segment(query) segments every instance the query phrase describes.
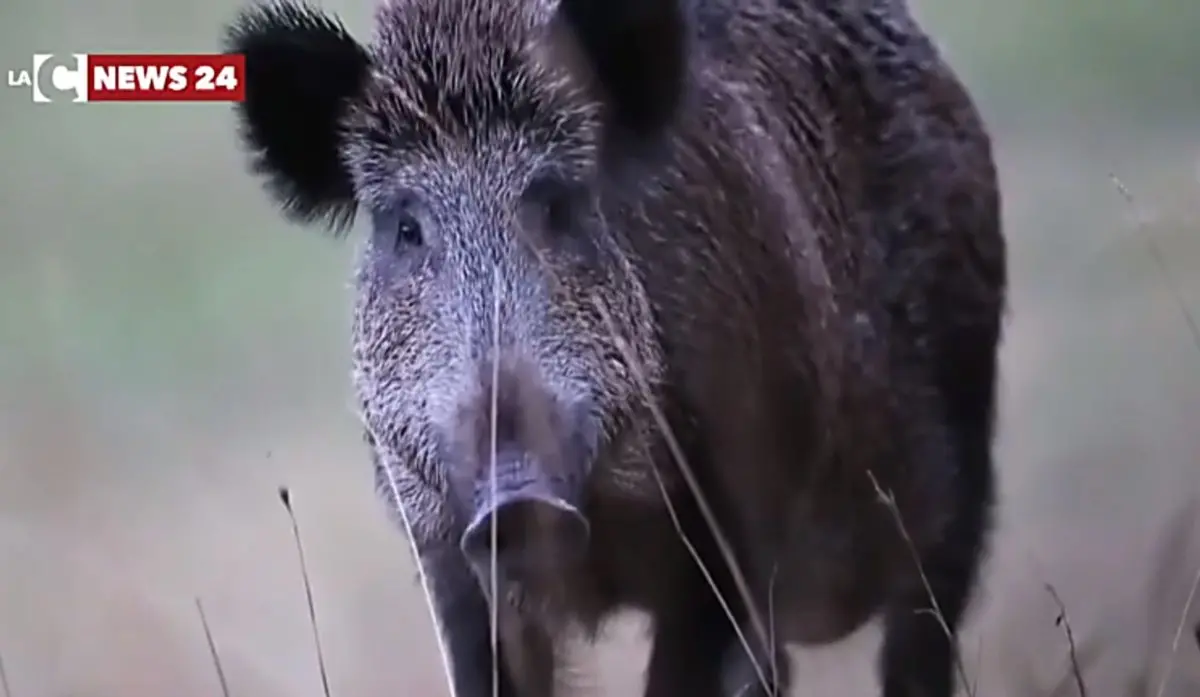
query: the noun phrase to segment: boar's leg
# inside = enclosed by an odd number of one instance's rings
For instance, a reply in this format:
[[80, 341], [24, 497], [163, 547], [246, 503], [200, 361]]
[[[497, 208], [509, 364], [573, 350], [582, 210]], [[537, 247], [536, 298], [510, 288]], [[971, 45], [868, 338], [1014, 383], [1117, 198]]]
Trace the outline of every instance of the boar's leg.
[[[736, 643], [732, 648], [731, 657], [724, 670], [724, 694], [728, 697], [782, 697], [787, 694], [791, 681], [790, 665], [788, 656], [780, 640], [770, 652], [759, 643], [751, 645], [756, 647], [752, 659], [740, 642]], [[754, 641], [755, 636], [753, 628], [747, 622], [743, 633], [748, 641]]]
[[679, 695], [691, 695], [695, 697], [722, 697], [722, 665], [735, 635], [713, 592], [695, 583], [676, 585], [676, 597], [666, 601], [653, 615], [654, 635], [646, 676], [645, 697], [675, 697]]
[[544, 627], [520, 615], [515, 608], [504, 606], [499, 613], [501, 653], [511, 681], [519, 697], [552, 697], [555, 693], [557, 666], [553, 637]]
[[[504, 603], [501, 590], [501, 604], [495, 613], [498, 624], [498, 647], [501, 660], [498, 666], [493, 665], [491, 622], [493, 614], [478, 579], [458, 549], [447, 548], [432, 554], [422, 554], [426, 572], [430, 576], [435, 607], [443, 627], [444, 638], [451, 661], [456, 697], [553, 697], [557, 664], [552, 637], [543, 627], [522, 617], [516, 608]], [[493, 675], [499, 678], [498, 688], [493, 692]]]
[[[789, 682], [788, 662], [781, 646], [776, 648], [776, 660], [764, 659], [768, 652], [753, 644], [754, 659], [748, 655], [720, 601], [697, 569], [693, 578], [671, 584], [676, 595], [654, 613], [654, 635], [646, 681], [645, 697], [674, 697], [678, 695], [701, 697], [778, 697], [786, 693]], [[743, 604], [738, 600], [731, 584], [723, 584], [729, 591], [722, 591], [738, 622], [745, 627], [744, 635], [748, 641], [754, 642], [754, 632], [744, 620]], [[754, 666], [756, 661], [768, 680], [765, 686]]]
[[[445, 547], [421, 552], [421, 561], [428, 577], [435, 611], [441, 626], [442, 638], [450, 659], [454, 693], [458, 697], [493, 697], [493, 677], [494, 673], [488, 603], [465, 559], [457, 547], [449, 545]], [[502, 663], [498, 668], [499, 681], [498, 690], [499, 697], [518, 697], [517, 693], [507, 667]]]
[[[770, 653], [760, 645], [751, 644], [754, 660], [748, 655], [735, 630], [734, 621], [745, 628], [744, 637], [754, 643], [755, 635], [747, 619], [746, 605], [732, 581], [728, 568], [699, 513], [694, 510], [680, 510], [680, 523], [711, 577], [706, 576], [690, 556], [662, 570], [662, 591], [651, 611], [654, 633], [646, 680], [645, 697], [722, 697], [729, 694], [744, 697], [773, 697], [786, 693], [788, 682], [787, 660], [765, 661], [761, 658]], [[771, 682], [775, 667], [774, 685], [764, 686], [753, 666], [755, 660]], [[739, 560], [742, 568], [747, 569], [746, 564]], [[777, 655], [783, 655], [781, 645]]]
[[[946, 316], [958, 318], [936, 338], [933, 378], [941, 398], [936, 408], [913, 413], [915, 418], [923, 413], [927, 421], [918, 431], [928, 439], [918, 456], [927, 472], [937, 472], [951, 485], [939, 507], [945, 521], [941, 538], [934, 544], [922, 544], [916, 553], [929, 589], [917, 574], [906, 574], [907, 581], [892, 594], [885, 612], [883, 645], [880, 658], [883, 697], [952, 697], [959, 669], [957, 633], [978, 576], [983, 553], [990, 531], [995, 485], [992, 453], [1000, 314], [989, 304], [975, 322], [963, 321], [959, 295], [939, 299], [954, 309]], [[935, 616], [930, 596], [935, 600], [939, 617]]]
[[882, 693], [884, 697], [953, 697], [959, 670], [957, 633], [975, 584], [989, 526], [992, 482], [989, 436], [986, 428], [976, 429], [958, 429], [957, 449], [960, 454], [954, 471], [957, 490], [945, 536], [938, 544], [918, 553], [924, 580], [914, 574], [893, 594], [885, 613], [881, 668]]
[[[906, 590], [887, 608], [884, 626], [884, 640], [881, 658], [882, 697], [953, 697], [957, 671], [957, 631], [966, 603], [970, 582], [965, 578], [966, 570], [944, 562], [933, 556], [923, 562], [939, 609], [935, 615], [929, 594], [924, 588]], [[943, 628], [938, 616], [946, 623]], [[951, 637], [947, 636], [946, 627], [950, 630]]]

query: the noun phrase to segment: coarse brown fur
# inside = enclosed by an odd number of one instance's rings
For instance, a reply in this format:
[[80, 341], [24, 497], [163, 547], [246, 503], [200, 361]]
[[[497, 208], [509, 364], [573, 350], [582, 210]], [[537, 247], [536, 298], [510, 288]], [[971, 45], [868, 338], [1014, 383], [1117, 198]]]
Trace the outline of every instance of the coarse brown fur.
[[[460, 697], [492, 693], [486, 589], [458, 546], [496, 453], [524, 476], [546, 477], [576, 499], [591, 535], [578, 558], [553, 538], [537, 553], [538, 566], [507, 578], [499, 598], [503, 695], [549, 697], [558, 683], [557, 639], [571, 626], [593, 632], [619, 607], [644, 609], [654, 621], [647, 697], [724, 695], [722, 685], [774, 652], [751, 632], [751, 613], [769, 614], [779, 644], [833, 642], [883, 611], [886, 630], [880, 665], [884, 697], [950, 697], [955, 676], [951, 640], [969, 599], [990, 523], [996, 363], [1007, 275], [996, 174], [988, 134], [967, 93], [900, 0], [392, 0], [379, 7], [374, 40], [364, 48], [324, 14], [287, 3], [249, 10], [229, 30], [229, 49], [247, 54], [247, 101], [240, 108], [245, 141], [274, 196], [293, 218], [345, 228], [359, 208], [373, 219], [356, 278], [355, 380], [382, 493], [406, 518], [427, 570]], [[674, 437], [751, 590], [747, 606], [671, 448]], [[791, 678], [782, 666], [756, 694], [785, 689]], [[746, 656], [714, 586], [753, 645]]]

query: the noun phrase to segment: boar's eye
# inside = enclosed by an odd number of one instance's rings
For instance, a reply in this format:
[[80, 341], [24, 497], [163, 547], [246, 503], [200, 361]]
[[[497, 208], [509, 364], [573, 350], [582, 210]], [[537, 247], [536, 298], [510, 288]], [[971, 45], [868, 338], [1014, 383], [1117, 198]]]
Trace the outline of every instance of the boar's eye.
[[525, 193], [526, 204], [532, 207], [536, 213], [539, 226], [548, 232], [559, 233], [567, 231], [571, 226], [579, 203], [583, 197], [584, 193], [581, 187], [559, 177], [545, 177], [534, 180]]
[[389, 248], [394, 252], [399, 254], [424, 243], [424, 237], [420, 217], [414, 205], [406, 200], [384, 210], [376, 211], [373, 216], [374, 222], [374, 235], [380, 248]]
[[420, 223], [416, 216], [409, 211], [402, 211], [397, 215], [396, 226], [396, 238], [395, 243], [396, 251], [401, 251], [404, 246], [416, 246], [422, 244], [422, 232]]

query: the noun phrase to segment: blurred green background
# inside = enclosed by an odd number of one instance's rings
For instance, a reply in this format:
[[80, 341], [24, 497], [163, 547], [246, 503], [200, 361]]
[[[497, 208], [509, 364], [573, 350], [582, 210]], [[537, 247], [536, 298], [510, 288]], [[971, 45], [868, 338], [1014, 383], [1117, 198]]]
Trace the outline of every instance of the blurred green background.
[[[353, 248], [283, 224], [244, 170], [227, 105], [32, 105], [24, 89], [0, 91], [0, 656], [14, 697], [177, 697], [219, 694], [193, 601], [202, 596], [235, 694], [258, 696], [320, 694], [288, 520], [274, 492], [289, 483], [306, 542], [334, 693], [340, 695], [444, 694], [431, 633], [404, 542], [383, 520], [350, 408], [347, 287]], [[1012, 316], [1005, 351], [1005, 401], [1000, 452], [1005, 500], [995, 557], [967, 651], [983, 695], [1064, 695], [1065, 645], [1041, 583], [1055, 583], [1078, 630], [1094, 695], [1136, 695], [1140, 679], [1157, 684], [1200, 552], [1200, 357], [1175, 296], [1200, 314], [1200, 3], [1195, 1], [921, 0], [913, 5], [975, 94], [994, 132], [1003, 182], [1012, 264]], [[0, 7], [0, 69], [25, 69], [33, 52], [210, 52], [237, 2], [11, 0]], [[802, 694], [871, 694], [870, 631], [841, 647], [800, 657]], [[631, 695], [640, 678], [628, 661], [644, 649], [625, 623], [584, 682]], [[1179, 646], [1173, 688], [1200, 695], [1195, 645]], [[327, 2], [361, 33], [367, 28], [368, 3]]]

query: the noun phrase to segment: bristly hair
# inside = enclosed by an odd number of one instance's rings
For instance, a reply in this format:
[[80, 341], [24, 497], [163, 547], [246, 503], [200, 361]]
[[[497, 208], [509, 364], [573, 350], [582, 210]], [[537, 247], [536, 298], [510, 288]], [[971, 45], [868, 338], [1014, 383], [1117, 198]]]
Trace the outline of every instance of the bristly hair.
[[250, 156], [250, 169], [265, 178], [265, 187], [289, 219], [304, 223], [320, 222], [338, 236], [345, 234], [353, 223], [357, 207], [353, 184], [340, 158], [340, 121], [347, 103], [361, 92], [370, 73], [370, 55], [350, 34], [339, 20], [301, 2], [273, 1], [243, 10], [224, 32], [224, 52], [244, 54], [246, 62], [246, 99], [236, 106], [241, 142]]
[[588, 108], [565, 98], [570, 89], [564, 82], [566, 72], [538, 62], [530, 49], [544, 38], [537, 3], [500, 3], [489, 0], [442, 0], [433, 2], [398, 2], [382, 4], [376, 18], [378, 35], [373, 45], [378, 70], [391, 82], [369, 97], [360, 121], [375, 138], [386, 135], [388, 147], [405, 151], [436, 143], [444, 136], [468, 143], [499, 128], [534, 135], [549, 143], [577, 131], [578, 119], [587, 117]]
[[587, 126], [603, 121], [603, 141], [653, 141], [677, 114], [686, 82], [687, 23], [681, 0], [389, 0], [381, 3], [376, 18], [376, 36], [369, 49], [354, 39], [339, 20], [299, 0], [272, 0], [242, 11], [225, 31], [225, 51], [246, 56], [246, 99], [236, 107], [242, 144], [250, 156], [250, 166], [288, 218], [303, 223], [321, 222], [339, 236], [351, 228], [358, 208], [357, 173], [348, 165], [377, 159], [389, 164], [404, 153], [434, 144], [446, 136], [470, 147], [498, 128], [575, 153], [591, 152], [596, 129]]
[[[368, 140], [388, 134], [391, 146], [403, 148], [436, 142], [439, 133], [457, 138], [476, 136], [504, 123], [518, 127], [521, 132], [545, 137], [548, 142], [571, 140], [585, 121], [605, 120], [606, 140], [654, 140], [678, 112], [686, 85], [688, 25], [680, 0], [526, 0], [503, 2], [488, 0], [395, 1], [381, 4], [376, 17], [375, 65], [395, 83], [372, 96], [357, 125]], [[548, 51], [539, 54], [534, 45]]]

